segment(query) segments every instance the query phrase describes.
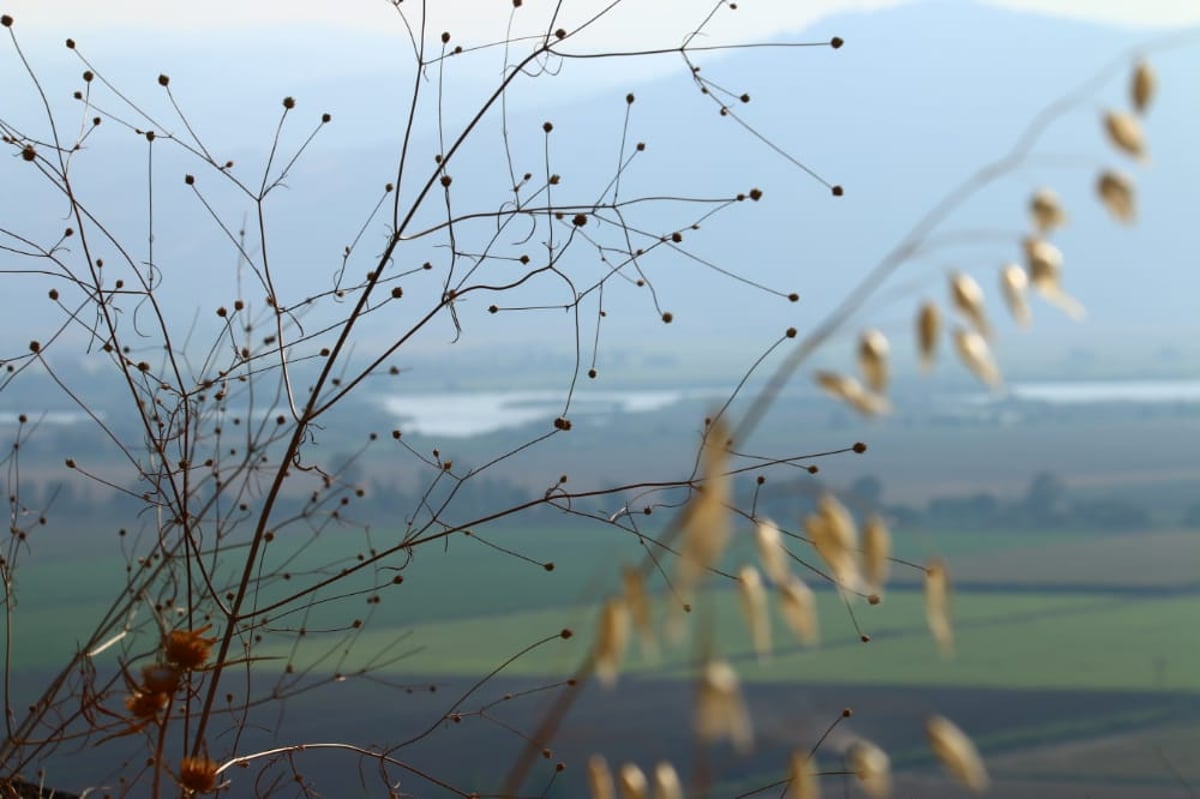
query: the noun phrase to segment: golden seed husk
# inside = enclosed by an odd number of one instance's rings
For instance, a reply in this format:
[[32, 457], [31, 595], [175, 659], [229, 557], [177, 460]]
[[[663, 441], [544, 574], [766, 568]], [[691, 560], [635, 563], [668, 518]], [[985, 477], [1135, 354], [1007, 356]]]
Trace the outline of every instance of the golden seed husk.
[[1113, 218], [1122, 223], [1133, 223], [1136, 218], [1136, 205], [1134, 184], [1127, 176], [1114, 170], [1109, 170], [1102, 172], [1097, 181], [1096, 190], [1103, 204]]
[[752, 565], [745, 565], [738, 571], [738, 589], [739, 605], [745, 621], [751, 633], [754, 649], [760, 659], [770, 654], [771, 648], [771, 627], [768, 612], [766, 592], [759, 572]]
[[628, 641], [630, 622], [630, 612], [625, 599], [617, 597], [609, 599], [602, 607], [594, 655], [595, 672], [598, 679], [607, 688], [615, 684]]
[[871, 799], [887, 799], [891, 794], [890, 759], [884, 751], [873, 743], [861, 739], [854, 742], [847, 751], [846, 757], [849, 770], [858, 777], [864, 790]]
[[1104, 122], [1105, 130], [1111, 143], [1119, 150], [1138, 159], [1144, 159], [1146, 155], [1145, 141], [1141, 126], [1136, 116], [1126, 112], [1110, 111], [1104, 115]]
[[885, 393], [889, 379], [888, 357], [889, 345], [885, 336], [878, 330], [871, 329], [863, 332], [860, 337], [858, 352], [859, 367], [868, 388], [873, 392], [880, 394]]
[[876, 595], [881, 595], [890, 570], [891, 544], [890, 532], [884, 520], [877, 514], [871, 514], [864, 523], [863, 544], [863, 564], [867, 590]]
[[923, 303], [918, 312], [916, 322], [916, 330], [919, 356], [922, 370], [928, 372], [932, 368], [936, 352], [937, 342], [941, 327], [941, 315], [936, 305], [928, 301]]
[[713, 660], [706, 664], [701, 675], [697, 694], [695, 723], [697, 735], [707, 744], [723, 739], [729, 740], [739, 751], [748, 752], [753, 742], [751, 722], [742, 698], [738, 679], [732, 667], [726, 662]]
[[634, 566], [625, 566], [622, 571], [623, 594], [634, 627], [638, 633], [642, 653], [653, 658], [657, 653], [657, 642], [654, 631], [650, 598], [645, 586], [645, 580], [640, 570]]
[[983, 793], [988, 787], [990, 781], [983, 761], [975, 745], [963, 731], [946, 718], [934, 715], [927, 719], [925, 726], [931, 749], [946, 769], [960, 782], [974, 791]]
[[806, 517], [805, 526], [813, 546], [828, 566], [831, 576], [843, 592], [859, 592], [862, 587], [862, 579], [858, 561], [858, 534], [853, 518], [847, 509], [832, 494], [823, 494], [818, 501], [817, 512]]
[[1036, 191], [1030, 201], [1030, 212], [1037, 230], [1042, 233], [1047, 233], [1065, 225], [1067, 221], [1067, 216], [1061, 205], [1058, 195], [1051, 189], [1043, 188]]
[[776, 525], [768, 519], [761, 519], [756, 522], [755, 529], [755, 541], [761, 565], [768, 578], [772, 583], [777, 585], [785, 582], [790, 573], [787, 551], [784, 546], [781, 533]]
[[841, 400], [860, 413], [866, 416], [876, 416], [887, 412], [889, 408], [886, 398], [867, 389], [855, 377], [824, 370], [814, 373], [814, 379], [818, 385], [833, 396]]
[[819, 799], [819, 784], [815, 759], [809, 752], [797, 750], [791, 755], [789, 763], [788, 783], [784, 799]]
[[943, 655], [952, 655], [954, 650], [953, 629], [951, 619], [949, 578], [944, 562], [938, 557], [926, 564], [924, 586], [927, 623], [934, 639]]
[[600, 755], [592, 755], [589, 759], [587, 765], [587, 775], [589, 788], [592, 799], [615, 799], [615, 790], [612, 776], [605, 759]]
[[1082, 305], [1063, 290], [1061, 285], [1062, 255], [1058, 248], [1042, 239], [1028, 238], [1024, 243], [1028, 267], [1029, 281], [1035, 290], [1049, 301], [1057, 306], [1075, 320], [1082, 319], [1085, 313]]
[[708, 430], [702, 453], [703, 486], [693, 495], [685, 512], [676, 585], [685, 601], [692, 596], [701, 581], [720, 559], [730, 536], [729, 511], [731, 496], [730, 478], [725, 472], [728, 432], [726, 425], [718, 418]]
[[648, 782], [645, 775], [639, 767], [632, 763], [623, 764], [618, 773], [617, 782], [621, 799], [648, 799]]
[[1002, 384], [1000, 373], [985, 339], [975, 331], [959, 328], [954, 333], [954, 339], [959, 358], [975, 376], [986, 384], [994, 388], [999, 388]]
[[1021, 327], [1028, 327], [1031, 320], [1031, 314], [1027, 298], [1027, 291], [1029, 282], [1027, 273], [1022, 267], [1016, 264], [1007, 264], [1001, 268], [1000, 281], [1003, 296], [1013, 318]]
[[803, 644], [811, 646], [819, 641], [819, 624], [817, 615], [815, 593], [798, 577], [790, 574], [788, 580], [778, 585], [777, 589], [779, 594], [778, 605], [780, 615], [795, 635]]
[[991, 336], [991, 329], [986, 316], [984, 292], [981, 287], [971, 276], [961, 272], [954, 272], [950, 278], [950, 291], [953, 304], [958, 311], [969, 321], [976, 331], [986, 338]]
[[683, 793], [682, 784], [674, 767], [669, 762], [663, 761], [656, 765], [653, 776], [653, 799], [683, 799]]
[[1132, 105], [1137, 112], [1144, 115], [1155, 93], [1157, 80], [1154, 71], [1146, 61], [1142, 60], [1136, 64], [1131, 76], [1130, 91]]

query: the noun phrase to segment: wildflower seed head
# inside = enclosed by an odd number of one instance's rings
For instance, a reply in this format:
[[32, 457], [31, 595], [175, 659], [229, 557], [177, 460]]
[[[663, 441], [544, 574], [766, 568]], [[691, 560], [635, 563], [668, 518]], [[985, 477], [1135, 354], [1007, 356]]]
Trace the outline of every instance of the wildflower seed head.
[[175, 666], [186, 670], [199, 668], [206, 663], [210, 655], [212, 646], [216, 641], [216, 637], [204, 637], [203, 633], [210, 629], [211, 625], [192, 630], [174, 630], [169, 633], [164, 641], [164, 656], [166, 661]]
[[179, 782], [184, 788], [193, 793], [200, 794], [212, 792], [217, 787], [218, 764], [209, 758], [205, 757], [184, 757], [180, 763]]

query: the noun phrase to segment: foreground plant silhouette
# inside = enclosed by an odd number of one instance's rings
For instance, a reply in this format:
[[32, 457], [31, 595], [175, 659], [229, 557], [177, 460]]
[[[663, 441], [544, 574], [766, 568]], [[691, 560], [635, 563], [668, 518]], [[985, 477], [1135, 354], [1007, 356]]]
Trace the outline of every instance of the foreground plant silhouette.
[[[892, 560], [883, 519], [858, 520], [829, 492], [799, 530], [764, 519], [732, 486], [866, 448], [854, 441], [834, 452], [767, 457], [740, 448], [793, 373], [834, 333], [852, 322], [880, 281], [924, 248], [952, 209], [1000, 175], [1022, 167], [1047, 123], [1092, 95], [1092, 83], [1038, 117], [1012, 152], [953, 191], [811, 332], [787, 329], [752, 361], [746, 380], [783, 356], [739, 419], [729, 410], [745, 379], [702, 427], [695, 464], [681, 464], [677, 479], [576, 487], [565, 474], [545, 490], [477, 514], [460, 512], [465, 496], [501, 463], [571, 434], [576, 381], [599, 378], [606, 287], [621, 281], [647, 288], [654, 315], [669, 324], [675, 314], [655, 290], [655, 259], [680, 252], [760, 290], [765, 302], [794, 303], [798, 295], [704, 260], [684, 242], [693, 229], [755, 204], [764, 194], [749, 184], [710, 198], [678, 193], [669, 185], [643, 195], [627, 194], [623, 184], [648, 154], [635, 138], [637, 98], [625, 96], [617, 165], [594, 197], [572, 187], [572, 162], [557, 153], [553, 121], [518, 131], [508, 124], [507, 97], [516, 84], [545, 79], [570, 59], [679, 57], [717, 124], [744, 127], [749, 146], [767, 145], [833, 199], [845, 190], [759, 134], [740, 110], [751, 95], [721, 87], [694, 59], [708, 49], [700, 36], [736, 4], [716, 2], [682, 44], [625, 52], [576, 49], [580, 35], [628, 6], [619, 0], [568, 28], [561, 3], [532, 39], [502, 35], [493, 43], [458, 47], [452, 34], [426, 31], [423, 11], [396, 3], [413, 57], [409, 114], [396, 146], [395, 174], [320, 283], [293, 290], [276, 259], [270, 202], [334, 115], [312, 114], [309, 135], [291, 150], [283, 143], [303, 110], [303, 97], [285, 96], [266, 163], [248, 168], [223, 158], [195, 130], [166, 73], [156, 78], [173, 116], [161, 119], [107, 78], [72, 39], [65, 43], [84, 71], [67, 112], [20, 46], [17, 20], [2, 18], [43, 118], [34, 131], [0, 117], [10, 172], [36, 176], [68, 222], [48, 235], [43, 217], [0, 221], [6, 279], [42, 280], [55, 313], [22, 352], [4, 353], [0, 392], [41, 370], [80, 408], [122, 461], [120, 470], [62, 453], [65, 467], [131, 499], [143, 534], [127, 547], [126, 582], [78, 649], [24, 709], [5, 688], [6, 728], [0, 774], [14, 779], [81, 747], [122, 747], [120, 780], [99, 793], [115, 795], [275, 792], [286, 779], [313, 793], [297, 761], [317, 750], [345, 752], [352, 782], [364, 760], [377, 769], [377, 793], [474, 795], [457, 774], [435, 774], [407, 755], [413, 745], [464, 717], [463, 704], [486, 680], [448, 703], [425, 731], [400, 741], [303, 741], [261, 748], [246, 743], [256, 721], [292, 695], [383, 671], [402, 651], [363, 652], [375, 611], [418, 565], [415, 552], [469, 537], [547, 571], [553, 568], [490, 537], [489, 525], [544, 507], [639, 537], [646, 560], [622, 573], [622, 593], [605, 601], [593, 647], [573, 676], [545, 687], [556, 697], [537, 728], [516, 732], [528, 744], [505, 778], [494, 775], [501, 796], [526, 796], [533, 762], [544, 758], [545, 793], [561, 769], [550, 755], [557, 726], [588, 679], [614, 682], [632, 630], [649, 646], [672, 646], [663, 627], [685, 628], [691, 602], [718, 579], [738, 586], [758, 649], [769, 651], [762, 615], [776, 602], [800, 642], [817, 642], [813, 592], [792, 569], [797, 561], [836, 586], [846, 602], [879, 601]], [[411, 446], [400, 429], [373, 434], [350, 459], [325, 454], [321, 430], [369, 380], [401, 373], [393, 361], [433, 327], [466, 337], [459, 306], [474, 301], [499, 318], [551, 308], [568, 311], [561, 335], [577, 343], [560, 413], [529, 441], [473, 468]], [[230, 301], [200, 312], [217, 326], [202, 346], [205, 327], [164, 310], [172, 271], [155, 258], [156, 203], [167, 185], [184, 186], [201, 222], [224, 238], [237, 268], [226, 279]], [[129, 168], [147, 176], [145, 241], [120, 238], [75, 179], [77, 163], [114, 139], [138, 136], [145, 152]], [[950, 336], [965, 366], [990, 386], [1002, 381], [991, 352], [983, 289], [965, 272], [948, 275], [950, 308], [926, 300], [916, 311], [920, 357], [932, 360], [951, 311], [965, 320]], [[1031, 198], [1027, 263], [1002, 267], [1000, 284], [1015, 316], [1027, 318], [1027, 287], [1074, 315], [1081, 310], [1061, 286], [1062, 254], [1045, 238], [1066, 219], [1052, 191]], [[738, 677], [715, 641], [696, 658], [696, 738], [753, 747], [753, 723], [741, 699]], [[354, 513], [366, 490], [352, 476], [356, 461], [385, 445], [419, 471], [424, 489], [388, 538]], [[30, 411], [5, 457], [12, 536], [2, 564], [9, 636], [20, 613], [14, 576], [38, 538], [46, 511], [21, 499], [21, 445], [37, 435], [38, 416]], [[859, 373], [817, 371], [815, 382], [862, 414], [888, 410], [889, 342], [869, 327], [858, 340]], [[445, 121], [443, 79], [461, 59], [503, 53], [504, 76], [458, 127]], [[95, 413], [85, 386], [72, 385], [54, 359], [58, 349], [87, 356], [120, 378], [133, 430]], [[594, 796], [682, 796], [686, 783], [667, 762], [645, 775], [627, 763], [613, 777], [601, 755], [585, 765]], [[499, 122], [509, 183], [482, 204], [456, 167], [470, 142], [496, 134], [484, 122]], [[935, 716], [928, 729], [934, 753], [967, 785], [982, 789], [988, 777], [969, 739], [951, 721]], [[1133, 112], [1113, 111], [1103, 123], [1116, 148], [1136, 157], [1146, 148], [1137, 120], [1153, 96], [1153, 73], [1141, 62], [1131, 76]], [[860, 739], [844, 750], [846, 768], [872, 797], [888, 793], [888, 755]], [[923, 568], [932, 636], [946, 652], [953, 647], [947, 572], [935, 561]], [[797, 797], [815, 795], [821, 742], [780, 762], [781, 786]], [[1096, 194], [1119, 221], [1134, 219], [1133, 180], [1111, 168], [1097, 177]], [[755, 530], [762, 560], [732, 575], [720, 568], [735, 519]], [[492, 678], [523, 656], [583, 632], [555, 630], [497, 654]], [[668, 620], [655, 619], [646, 579], [655, 574], [670, 585]], [[656, 536], [642, 533], [637, 514], [674, 509], [677, 516]], [[839, 49], [834, 40], [765, 44], [798, 59], [799, 48]], [[405, 313], [382, 337], [374, 323], [386, 309]], [[540, 151], [540, 172], [523, 171], [523, 146]], [[424, 133], [439, 142], [431, 160], [414, 152]], [[334, 552], [319, 545], [336, 532], [349, 546]], [[621, 504], [616, 514], [587, 504], [600, 497]], [[178, 157], [190, 166], [177, 175], [160, 165]], [[238, 199], [226, 206], [214, 199], [231, 188]]]

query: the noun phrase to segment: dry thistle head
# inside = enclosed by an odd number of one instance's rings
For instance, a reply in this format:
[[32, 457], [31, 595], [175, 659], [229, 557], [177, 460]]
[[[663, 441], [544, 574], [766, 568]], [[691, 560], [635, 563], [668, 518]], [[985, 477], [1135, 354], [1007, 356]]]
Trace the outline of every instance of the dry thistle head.
[[1026, 271], [1020, 266], [1016, 264], [1007, 264], [1000, 269], [1000, 282], [1002, 294], [1013, 318], [1021, 327], [1028, 327], [1031, 321], [1031, 315], [1027, 298], [1027, 292], [1029, 281]]
[[217, 787], [218, 764], [205, 756], [201, 757], [184, 757], [180, 763], [179, 776], [179, 784], [192, 794], [210, 793]]
[[638, 633], [643, 654], [652, 656], [657, 653], [657, 642], [654, 634], [651, 605], [644, 578], [640, 570], [633, 566], [625, 566], [622, 571], [623, 596], [634, 626]]
[[142, 685], [150, 692], [165, 694], [174, 694], [180, 684], [181, 674], [174, 666], [164, 663], [157, 663], [144, 666], [142, 670]]
[[615, 799], [614, 783], [606, 761], [602, 756], [597, 754], [590, 757], [587, 764], [587, 774], [590, 793], [592, 799]]
[[683, 525], [681, 550], [676, 583], [685, 600], [690, 597], [708, 570], [715, 566], [724, 550], [730, 534], [728, 512], [731, 495], [730, 479], [726, 471], [728, 429], [719, 417], [707, 430], [702, 454], [703, 484], [689, 502]]
[[991, 330], [986, 315], [984, 295], [981, 287], [971, 276], [961, 272], [955, 272], [950, 277], [950, 290], [952, 302], [956, 309], [969, 321], [976, 331], [986, 338], [991, 336]]
[[1124, 223], [1133, 223], [1136, 218], [1136, 206], [1134, 186], [1132, 181], [1125, 175], [1114, 170], [1106, 170], [1098, 177], [1096, 189], [1101, 201], [1112, 216], [1118, 221]]
[[790, 757], [787, 789], [785, 795], [785, 799], [819, 799], [819, 784], [815, 759], [808, 751], [796, 750]]
[[925, 571], [924, 586], [927, 624], [943, 656], [953, 655], [954, 645], [950, 605], [950, 585], [945, 563], [939, 558], [935, 558], [927, 564]]
[[140, 719], [149, 719], [154, 717], [167, 706], [170, 700], [170, 694], [162, 692], [145, 690], [138, 688], [132, 690], [130, 694], [125, 697], [124, 703], [128, 711], [134, 716]]
[[710, 743], [727, 738], [739, 751], [748, 752], [753, 742], [750, 717], [743, 701], [737, 676], [732, 667], [727, 662], [712, 660], [705, 665], [700, 678], [696, 703], [696, 732], [702, 741]]
[[766, 592], [759, 572], [752, 565], [745, 565], [738, 571], [738, 596], [740, 608], [744, 619], [751, 632], [754, 649], [760, 659], [770, 654], [771, 648], [771, 626], [768, 614]]
[[626, 763], [619, 769], [617, 781], [620, 794], [623, 799], [648, 799], [648, 782], [645, 775], [639, 767], [632, 763]]
[[841, 591], [858, 592], [862, 587], [862, 578], [858, 561], [858, 538], [856, 525], [849, 511], [833, 495], [826, 493], [819, 498], [817, 513], [807, 516], [805, 526], [813, 546], [828, 566], [832, 577]]
[[871, 514], [864, 523], [863, 548], [863, 566], [867, 589], [874, 595], [881, 595], [890, 570], [891, 544], [891, 536], [885, 521], [877, 514]]
[[937, 306], [931, 302], [925, 301], [918, 310], [916, 321], [916, 334], [920, 361], [922, 370], [926, 372], [930, 371], [933, 365], [936, 351], [937, 342], [941, 327], [941, 316]]
[[767, 519], [761, 519], [756, 522], [755, 531], [755, 540], [761, 565], [769, 580], [776, 585], [785, 583], [790, 573], [787, 558], [787, 553], [782, 540], [782, 536], [777, 526], [771, 521]]
[[888, 361], [889, 345], [885, 336], [878, 330], [871, 329], [863, 332], [860, 337], [858, 351], [858, 359], [860, 370], [866, 383], [870, 390], [878, 394], [885, 392], [889, 378]]
[[1104, 124], [1107, 135], [1111, 143], [1119, 150], [1138, 159], [1146, 159], [1145, 141], [1140, 122], [1134, 115], [1125, 112], [1109, 111], [1104, 115]]
[[628, 606], [623, 598], [611, 598], [602, 607], [594, 655], [596, 676], [604, 686], [611, 688], [615, 683], [628, 641], [630, 622], [630, 614]]
[[819, 626], [815, 596], [811, 589], [797, 576], [789, 575], [787, 580], [778, 585], [779, 599], [779, 612], [788, 626], [803, 644], [811, 646], [819, 641]]
[[1133, 107], [1139, 114], [1144, 114], [1155, 93], [1157, 83], [1155, 73], [1148, 63], [1143, 60], [1136, 64], [1131, 76], [1130, 89], [1130, 96]]
[[1067, 216], [1060, 203], [1058, 196], [1052, 189], [1042, 188], [1035, 192], [1030, 201], [1030, 211], [1036, 229], [1041, 233], [1047, 233], [1065, 225], [1067, 221]]
[[944, 717], [932, 716], [926, 720], [925, 727], [931, 749], [947, 770], [962, 783], [976, 792], [983, 792], [988, 788], [989, 778], [986, 769], [977, 749], [971, 740], [961, 729]]
[[979, 379], [992, 388], [998, 388], [1003, 384], [999, 371], [986, 340], [976, 331], [959, 328], [954, 333], [954, 339], [958, 355], [966, 367]]
[[683, 799], [682, 784], [674, 767], [669, 762], [663, 761], [656, 765], [653, 776], [653, 788], [652, 799]]
[[873, 799], [885, 799], [891, 795], [890, 759], [884, 751], [873, 743], [860, 739], [852, 744], [847, 752], [846, 757], [849, 768], [859, 779], [865, 792]]
[[1030, 281], [1032, 285], [1041, 295], [1067, 313], [1072, 319], [1079, 320], [1085, 315], [1082, 305], [1076, 300], [1065, 293], [1061, 286], [1062, 255], [1058, 248], [1042, 239], [1032, 237], [1026, 239], [1024, 243]]
[[814, 380], [820, 387], [833, 396], [841, 400], [860, 413], [866, 416], [876, 416], [887, 412], [889, 408], [886, 398], [867, 390], [856, 378], [825, 370], [814, 372]]
[[204, 638], [203, 633], [211, 628], [211, 624], [194, 630], [175, 630], [170, 632], [164, 641], [164, 658], [168, 663], [185, 670], [197, 669], [203, 666], [209, 658], [212, 645], [217, 641], [215, 637]]

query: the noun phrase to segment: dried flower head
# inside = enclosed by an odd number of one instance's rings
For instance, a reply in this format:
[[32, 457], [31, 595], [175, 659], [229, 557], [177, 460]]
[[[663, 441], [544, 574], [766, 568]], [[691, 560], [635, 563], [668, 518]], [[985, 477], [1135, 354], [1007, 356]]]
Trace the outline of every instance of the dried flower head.
[[925, 571], [924, 586], [927, 624], [942, 654], [948, 656], [953, 654], [954, 644], [950, 605], [950, 588], [948, 575], [944, 562], [940, 559], [936, 558], [927, 564]]
[[925, 728], [932, 751], [946, 769], [962, 783], [976, 792], [983, 792], [988, 788], [989, 778], [980, 754], [970, 738], [958, 727], [946, 718], [939, 716], [932, 716], [926, 720]]
[[597, 754], [590, 757], [587, 764], [587, 775], [589, 788], [592, 799], [615, 799], [615, 791], [612, 776], [606, 761], [602, 756]]
[[643, 772], [636, 764], [628, 763], [622, 765], [618, 773], [617, 783], [622, 799], [648, 799], [648, 782]]
[[820, 633], [815, 596], [812, 590], [797, 576], [789, 575], [787, 580], [779, 584], [777, 588], [779, 594], [778, 607], [780, 615], [796, 637], [804, 644], [811, 646], [818, 642]]
[[985, 339], [976, 331], [959, 328], [953, 333], [957, 352], [961, 360], [974, 375], [983, 382], [993, 388], [999, 388], [1003, 383], [997, 366]]
[[752, 565], [745, 565], [738, 571], [738, 598], [741, 611], [747, 626], [750, 630], [754, 649], [757, 655], [762, 658], [769, 654], [771, 649], [771, 627], [768, 613], [766, 592], [759, 572]]
[[1132, 181], [1124, 174], [1111, 170], [1107, 170], [1100, 175], [1096, 185], [1098, 194], [1102, 202], [1111, 215], [1118, 221], [1125, 223], [1132, 223], [1136, 217], [1136, 207], [1134, 186]]
[[936, 351], [937, 341], [941, 327], [941, 320], [940, 313], [936, 305], [931, 302], [925, 301], [917, 312], [916, 325], [916, 334], [920, 361], [922, 370], [928, 372], [933, 366]]
[[873, 799], [886, 799], [891, 793], [890, 759], [884, 751], [873, 743], [861, 739], [854, 742], [847, 751], [846, 757], [849, 768], [859, 779], [865, 792]]
[[211, 648], [217, 639], [213, 637], [204, 637], [203, 634], [211, 628], [212, 624], [193, 630], [174, 630], [169, 633], [164, 642], [164, 657], [167, 662], [185, 670], [199, 668], [205, 664], [210, 656]]
[[184, 757], [180, 763], [179, 784], [191, 793], [207, 793], [212, 791], [217, 787], [218, 764], [207, 757]]
[[1144, 114], [1155, 92], [1156, 86], [1156, 77], [1154, 71], [1146, 61], [1139, 61], [1136, 65], [1131, 76], [1130, 89], [1131, 100], [1134, 108], [1138, 113]]
[[727, 662], [712, 660], [705, 665], [700, 678], [696, 703], [696, 733], [704, 741], [710, 743], [726, 738], [741, 752], [749, 751], [753, 743], [750, 717], [743, 701], [737, 676], [732, 667]]
[[1031, 320], [1031, 315], [1027, 299], [1028, 277], [1024, 269], [1016, 264], [1007, 264], [1000, 269], [1000, 282], [1002, 294], [1013, 318], [1023, 327], [1028, 327]]
[[950, 277], [950, 291], [953, 304], [958, 311], [969, 321], [976, 331], [986, 338], [991, 336], [991, 330], [986, 315], [984, 296], [982, 289], [979, 285], [971, 276], [961, 272], [955, 272]]
[[1037, 230], [1042, 233], [1047, 233], [1066, 224], [1067, 216], [1061, 205], [1058, 196], [1052, 189], [1042, 188], [1035, 192], [1030, 201], [1030, 212]]
[[1111, 143], [1120, 150], [1136, 158], [1142, 159], [1146, 157], [1145, 141], [1140, 122], [1134, 115], [1124, 112], [1108, 111], [1104, 117], [1104, 124], [1106, 132]]
[[596, 676], [603, 685], [610, 687], [615, 684], [628, 641], [630, 622], [630, 612], [628, 606], [623, 598], [610, 598], [602, 608], [594, 655]]
[[885, 336], [877, 330], [871, 329], [863, 332], [860, 337], [858, 351], [858, 362], [865, 381], [871, 391], [881, 394], [886, 390], [889, 378], [888, 361], [889, 345]]
[[756, 522], [755, 529], [755, 541], [761, 565], [767, 577], [772, 583], [777, 585], [786, 581], [790, 572], [788, 564], [788, 555], [783, 543], [781, 534], [777, 526], [768, 519], [761, 519]]
[[806, 751], [796, 750], [791, 756], [789, 762], [788, 782], [784, 799], [819, 799], [819, 783], [817, 775], [817, 768], [814, 756]]
[[865, 522], [863, 536], [863, 569], [867, 590], [875, 595], [882, 594], [890, 569], [891, 545], [891, 535], [886, 523], [878, 514], [871, 514]]

